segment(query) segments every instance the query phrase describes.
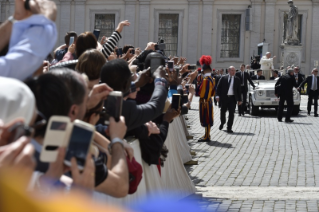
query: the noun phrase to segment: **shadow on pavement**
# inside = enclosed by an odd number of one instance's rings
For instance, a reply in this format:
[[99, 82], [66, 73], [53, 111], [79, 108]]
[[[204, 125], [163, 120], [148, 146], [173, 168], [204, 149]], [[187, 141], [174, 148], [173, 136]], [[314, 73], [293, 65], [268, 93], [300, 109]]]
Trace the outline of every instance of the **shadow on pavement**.
[[225, 143], [221, 143], [217, 141], [211, 141], [206, 143], [208, 144], [206, 145], [212, 146], [224, 148], [235, 148], [231, 145], [233, 144]]
[[239, 132], [235, 132], [230, 135], [242, 135], [253, 136], [256, 134], [252, 133], [245, 133]]

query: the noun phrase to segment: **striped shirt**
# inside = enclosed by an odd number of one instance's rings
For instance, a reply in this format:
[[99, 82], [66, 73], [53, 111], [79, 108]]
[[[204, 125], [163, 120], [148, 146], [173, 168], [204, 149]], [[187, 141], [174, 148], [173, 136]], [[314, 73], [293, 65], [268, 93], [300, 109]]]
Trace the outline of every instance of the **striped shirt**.
[[111, 34], [111, 38], [110, 36], [107, 41], [103, 46], [102, 52], [105, 57], [108, 58], [110, 55], [114, 50], [120, 38], [122, 38], [121, 34], [119, 32], [115, 31], [114, 31], [112, 35]]

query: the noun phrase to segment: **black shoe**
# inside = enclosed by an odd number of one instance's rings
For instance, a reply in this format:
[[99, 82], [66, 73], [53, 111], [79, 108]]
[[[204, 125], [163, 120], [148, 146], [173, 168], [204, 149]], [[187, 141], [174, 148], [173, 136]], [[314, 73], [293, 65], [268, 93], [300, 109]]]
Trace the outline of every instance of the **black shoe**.
[[219, 130], [222, 130], [223, 129], [223, 125], [222, 124], [219, 126]]
[[232, 133], [234, 132], [230, 129], [227, 129], [227, 133]]
[[239, 115], [240, 116], [241, 116], [240, 112]]
[[245, 113], [243, 111], [242, 115], [243, 117]]
[[286, 123], [291, 123], [295, 120], [288, 119], [290, 120], [285, 120]]
[[282, 119], [278, 119], [278, 122], [282, 122]]
[[310, 116], [310, 112], [306, 113], [309, 115], [307, 116]]
[[314, 117], [318, 117], [318, 114], [315, 114]]

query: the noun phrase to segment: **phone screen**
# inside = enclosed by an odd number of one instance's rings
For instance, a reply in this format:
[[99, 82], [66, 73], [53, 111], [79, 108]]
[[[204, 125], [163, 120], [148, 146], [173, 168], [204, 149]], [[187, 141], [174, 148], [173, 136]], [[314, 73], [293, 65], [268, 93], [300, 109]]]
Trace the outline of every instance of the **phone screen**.
[[90, 146], [90, 142], [92, 137], [93, 131], [88, 130], [80, 127], [76, 125], [74, 125], [71, 135], [65, 158], [66, 161], [71, 161], [71, 157], [75, 157], [77, 161], [77, 163], [80, 167], [84, 167], [86, 159], [87, 154]]
[[123, 49], [122, 48], [118, 48], [116, 51], [116, 52], [118, 56], [122, 56], [123, 52]]
[[93, 33], [95, 36], [97, 40], [98, 41], [100, 33], [100, 30], [98, 29], [94, 29]]
[[131, 54], [135, 54], [135, 50], [133, 50], [135, 49], [131, 50], [130, 54], [131, 52]]
[[162, 65], [162, 58], [152, 58], [150, 63], [151, 67], [151, 73], [153, 74], [159, 67], [160, 66]]
[[109, 121], [110, 117], [113, 117], [117, 123], [119, 121], [121, 113], [122, 113], [122, 96], [114, 95], [109, 95], [107, 98], [104, 103], [105, 109], [105, 113], [103, 117], [105, 124], [109, 124]]
[[172, 61], [168, 61], [168, 69], [169, 67], [170, 71], [173, 71], [174, 66], [174, 62]]
[[69, 44], [70, 47], [74, 42], [74, 37], [72, 37], [74, 36], [70, 37]]
[[172, 108], [176, 110], [178, 110], [178, 109], [180, 105], [180, 98], [181, 98], [180, 94], [174, 94], [172, 97]]

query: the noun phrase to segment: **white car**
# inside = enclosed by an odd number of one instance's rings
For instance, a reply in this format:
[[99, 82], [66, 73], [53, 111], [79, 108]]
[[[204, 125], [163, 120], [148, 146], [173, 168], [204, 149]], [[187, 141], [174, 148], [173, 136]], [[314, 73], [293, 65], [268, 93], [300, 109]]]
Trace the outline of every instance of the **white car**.
[[[275, 85], [277, 81], [279, 78], [275, 79], [277, 80], [258, 80], [254, 81], [254, 84], [257, 85], [255, 90], [252, 86], [249, 86], [248, 90], [247, 99], [247, 106], [251, 115], [258, 115], [259, 109], [260, 108], [275, 108], [277, 111], [279, 104], [279, 100], [280, 99], [275, 96]], [[297, 89], [293, 87], [293, 99], [294, 103], [292, 115], [298, 115], [300, 107], [301, 97]]]

